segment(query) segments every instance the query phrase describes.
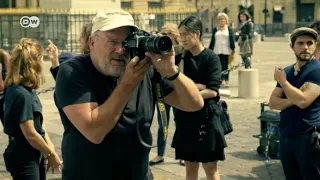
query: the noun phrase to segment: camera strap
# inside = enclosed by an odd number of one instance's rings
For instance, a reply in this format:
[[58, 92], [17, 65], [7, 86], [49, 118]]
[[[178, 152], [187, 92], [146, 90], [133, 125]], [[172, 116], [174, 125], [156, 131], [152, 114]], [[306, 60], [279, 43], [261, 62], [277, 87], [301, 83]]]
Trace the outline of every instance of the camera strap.
[[[153, 78], [157, 100], [157, 104], [159, 109], [161, 121], [162, 122], [161, 125], [163, 129], [164, 139], [162, 140], [166, 141], [168, 136], [168, 123], [165, 104], [164, 99], [162, 83], [161, 84], [162, 79], [161, 75], [154, 67], [154, 74]], [[179, 57], [179, 60], [181, 60], [179, 63], [179, 69], [183, 74], [184, 64], [184, 60], [185, 52], [183, 52], [181, 57]]]
[[164, 139], [164, 141], [166, 141], [168, 134], [168, 124], [166, 110], [164, 100], [163, 90], [161, 80], [162, 80], [161, 75], [155, 68], [154, 71], [154, 77], [155, 91], [157, 99], [157, 104], [159, 109], [161, 120], [161, 125], [163, 129]]

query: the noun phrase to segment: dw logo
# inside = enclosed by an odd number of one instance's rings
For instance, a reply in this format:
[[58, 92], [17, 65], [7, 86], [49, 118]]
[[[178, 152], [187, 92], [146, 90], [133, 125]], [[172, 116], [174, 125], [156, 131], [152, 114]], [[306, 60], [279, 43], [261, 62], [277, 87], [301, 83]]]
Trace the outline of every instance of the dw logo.
[[38, 17], [34, 16], [29, 17], [27, 16], [23, 16], [24, 17], [21, 17], [20, 21], [20, 25], [24, 28], [26, 28], [30, 27], [34, 28], [38, 27], [40, 23], [40, 19]]

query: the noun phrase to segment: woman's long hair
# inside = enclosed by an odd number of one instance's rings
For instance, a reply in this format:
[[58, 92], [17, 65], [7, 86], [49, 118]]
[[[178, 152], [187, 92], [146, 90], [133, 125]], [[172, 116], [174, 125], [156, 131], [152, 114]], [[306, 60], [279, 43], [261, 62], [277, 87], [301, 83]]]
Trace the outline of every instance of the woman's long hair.
[[19, 43], [13, 50], [11, 54], [11, 58], [9, 62], [10, 66], [8, 70], [7, 76], [5, 80], [5, 86], [7, 87], [11, 85], [23, 85], [29, 87], [33, 89], [37, 89], [44, 81], [42, 74], [42, 61], [44, 50], [42, 46], [35, 40], [27, 38], [22, 38]]

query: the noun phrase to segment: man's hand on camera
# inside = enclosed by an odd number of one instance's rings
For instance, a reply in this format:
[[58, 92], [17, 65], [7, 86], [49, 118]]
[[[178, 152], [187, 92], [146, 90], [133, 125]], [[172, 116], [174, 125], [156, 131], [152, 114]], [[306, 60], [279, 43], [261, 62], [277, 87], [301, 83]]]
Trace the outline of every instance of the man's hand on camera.
[[147, 52], [145, 56], [150, 57], [152, 63], [159, 73], [166, 77], [170, 77], [174, 75], [178, 72], [178, 70], [175, 64], [175, 60], [174, 51], [173, 49], [170, 53], [164, 55]]
[[140, 61], [138, 57], [134, 57], [127, 65], [125, 71], [121, 77], [120, 83], [126, 86], [132, 87], [134, 88], [142, 81], [150, 66], [152, 64], [149, 57], [147, 57]]

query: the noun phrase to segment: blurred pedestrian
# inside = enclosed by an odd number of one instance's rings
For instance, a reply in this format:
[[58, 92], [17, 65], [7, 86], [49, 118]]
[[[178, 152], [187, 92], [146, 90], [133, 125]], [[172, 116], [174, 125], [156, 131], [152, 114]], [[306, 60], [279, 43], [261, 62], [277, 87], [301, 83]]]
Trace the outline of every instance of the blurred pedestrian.
[[[211, 40], [209, 47], [209, 49], [213, 50], [219, 57], [221, 63], [222, 71], [226, 71], [228, 69], [229, 61], [229, 56], [233, 56], [235, 52], [235, 42], [234, 40], [232, 27], [228, 25], [229, 23], [229, 18], [227, 14], [223, 13], [219, 13], [217, 17], [219, 22], [218, 26], [214, 27], [212, 31], [212, 35]], [[222, 75], [221, 80], [222, 78], [222, 86], [227, 86], [229, 81], [229, 72], [226, 72], [228, 73]]]

